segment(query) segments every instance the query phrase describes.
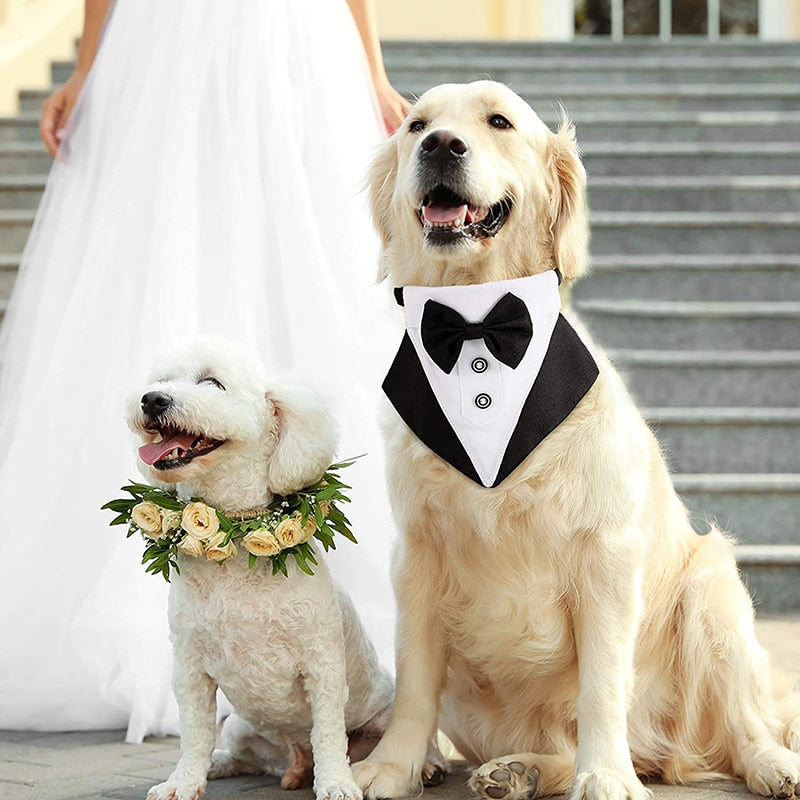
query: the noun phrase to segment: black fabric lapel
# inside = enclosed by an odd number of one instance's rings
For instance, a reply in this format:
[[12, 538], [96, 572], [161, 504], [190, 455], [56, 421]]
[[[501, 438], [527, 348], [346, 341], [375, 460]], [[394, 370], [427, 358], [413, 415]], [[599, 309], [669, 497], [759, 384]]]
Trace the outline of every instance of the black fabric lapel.
[[[563, 316], [559, 314], [544, 361], [524, 404], [518, 421], [507, 447], [493, 489], [503, 482], [527, 457], [572, 411], [593, 385], [599, 373], [596, 363], [577, 333]], [[406, 333], [393, 363], [383, 383], [383, 389], [396, 410], [415, 435], [434, 452], [474, 482], [483, 485], [465, 449], [450, 425], [429, 384], [413, 344]]]
[[559, 314], [542, 366], [523, 407], [519, 420], [508, 445], [493, 487], [497, 486], [569, 415], [595, 382], [599, 373], [596, 363], [581, 339], [563, 315]]
[[419, 439], [438, 455], [470, 479], [482, 486], [480, 479], [466, 451], [450, 425], [429, 384], [413, 344], [406, 333], [393, 363], [382, 385], [383, 390], [400, 416]]

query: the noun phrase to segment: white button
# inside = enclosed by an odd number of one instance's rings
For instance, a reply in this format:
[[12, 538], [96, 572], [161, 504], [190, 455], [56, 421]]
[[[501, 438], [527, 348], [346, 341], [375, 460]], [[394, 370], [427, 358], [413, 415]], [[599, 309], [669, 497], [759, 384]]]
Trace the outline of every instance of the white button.
[[483, 358], [474, 358], [471, 364], [472, 370], [476, 373], [482, 373], [486, 371], [488, 367], [488, 362]]
[[485, 393], [480, 393], [475, 397], [474, 401], [476, 406], [480, 409], [484, 409], [488, 408], [492, 404], [492, 400], [491, 396]]

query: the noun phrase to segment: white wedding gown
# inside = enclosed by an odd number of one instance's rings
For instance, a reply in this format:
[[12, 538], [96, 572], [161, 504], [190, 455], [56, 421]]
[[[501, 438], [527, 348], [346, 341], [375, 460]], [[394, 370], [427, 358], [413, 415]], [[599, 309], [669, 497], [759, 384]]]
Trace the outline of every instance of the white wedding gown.
[[271, 372], [297, 372], [334, 396], [342, 431], [341, 457], [369, 453], [345, 475], [354, 486], [351, 516], [360, 545], [344, 542], [328, 562], [355, 602], [385, 665], [392, 666], [393, 608], [388, 572], [392, 532], [383, 477], [383, 458], [375, 419], [381, 377], [398, 338], [387, 329], [388, 293], [374, 286], [377, 253], [361, 187], [367, 163], [382, 137], [358, 32], [344, 0], [116, 0], [96, 59], [48, 181], [0, 337], [0, 728], [50, 730], [126, 728], [128, 741], [177, 731], [177, 711], [169, 689], [171, 661], [166, 619], [166, 582], [143, 571], [141, 541], [107, 525], [112, 515], [99, 509], [130, 478], [137, 478], [133, 442], [123, 420], [125, 398], [141, 385], [155, 354], [177, 336], [221, 334], [257, 350]]

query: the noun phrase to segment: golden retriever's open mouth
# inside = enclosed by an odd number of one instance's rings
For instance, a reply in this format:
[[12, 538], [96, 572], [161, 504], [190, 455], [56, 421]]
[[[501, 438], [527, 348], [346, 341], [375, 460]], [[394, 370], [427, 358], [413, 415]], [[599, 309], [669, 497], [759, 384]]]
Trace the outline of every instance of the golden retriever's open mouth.
[[162, 439], [146, 444], [139, 448], [139, 457], [147, 464], [159, 470], [169, 470], [188, 464], [195, 458], [206, 455], [224, 444], [226, 440], [219, 440], [208, 438], [201, 434], [181, 430], [177, 428], [155, 424], [147, 428], [149, 432], [159, 434]]
[[447, 187], [440, 184], [426, 194], [417, 213], [424, 230], [426, 243], [437, 245], [449, 245], [461, 239], [483, 239], [495, 236], [503, 226], [511, 210], [511, 201], [504, 199], [489, 207], [479, 206], [460, 196]]

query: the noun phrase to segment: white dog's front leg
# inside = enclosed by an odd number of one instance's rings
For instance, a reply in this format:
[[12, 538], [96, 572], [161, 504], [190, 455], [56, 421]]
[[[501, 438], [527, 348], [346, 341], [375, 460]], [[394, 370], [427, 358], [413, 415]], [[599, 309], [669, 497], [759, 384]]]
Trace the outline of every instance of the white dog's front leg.
[[[395, 586], [398, 604], [396, 697], [387, 731], [367, 759], [354, 766], [353, 771], [358, 783], [369, 798], [390, 798], [419, 794], [422, 788], [422, 772], [431, 742], [437, 728], [439, 699], [446, 667], [445, 641], [435, 603], [436, 594], [434, 587], [441, 573], [435, 566], [439, 557], [434, 547], [426, 547], [424, 534], [408, 547], [414, 558], [407, 558], [396, 574]], [[418, 558], [428, 563], [418, 569]]]
[[175, 654], [173, 686], [179, 709], [181, 737], [181, 756], [174, 770], [166, 781], [151, 788], [146, 800], [197, 800], [205, 790], [216, 733], [216, 683], [190, 658], [182, 658]]
[[327, 633], [324, 641], [317, 640], [308, 655], [308, 663], [303, 667], [305, 687], [311, 707], [312, 719], [311, 742], [314, 760], [314, 789], [318, 800], [361, 800], [362, 794], [354, 780], [347, 758], [348, 739], [345, 722], [345, 708], [348, 697], [344, 636], [342, 626], [341, 614], [320, 621]]
[[627, 718], [630, 693], [632, 689], [635, 645], [641, 609], [641, 560], [642, 534], [633, 530], [620, 534], [598, 533], [598, 549], [591, 548], [578, 583], [578, 591], [583, 594], [578, 598], [575, 622], [579, 669], [579, 694], [577, 702], [578, 742], [572, 800], [645, 800], [652, 794], [643, 787], [634, 771], [627, 736]]

